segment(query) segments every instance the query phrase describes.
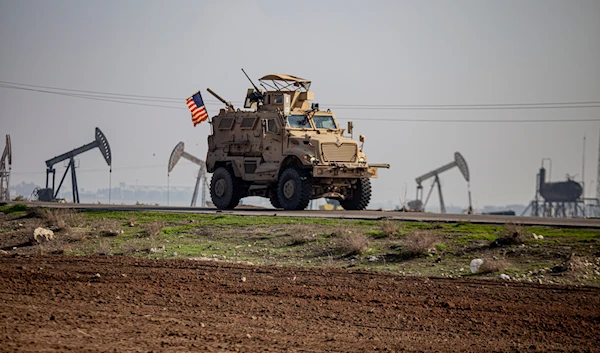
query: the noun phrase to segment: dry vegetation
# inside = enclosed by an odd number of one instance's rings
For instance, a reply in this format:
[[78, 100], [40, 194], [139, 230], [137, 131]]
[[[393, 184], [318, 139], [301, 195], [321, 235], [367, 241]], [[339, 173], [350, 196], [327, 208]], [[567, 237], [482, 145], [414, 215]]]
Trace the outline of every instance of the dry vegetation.
[[143, 225], [143, 235], [147, 237], [154, 237], [159, 236], [161, 232], [163, 227], [164, 227], [164, 223], [155, 221], [154, 222], [150, 222]]
[[43, 224], [41, 224], [55, 231], [68, 231], [72, 227], [80, 227], [82, 224], [84, 219], [81, 214], [75, 211], [66, 209], [58, 209], [36, 208], [29, 212], [30, 216], [41, 220]]
[[525, 230], [523, 226], [514, 224], [506, 224], [504, 227], [505, 231], [501, 233], [497, 239], [492, 243], [492, 246], [499, 246], [518, 245], [523, 243], [525, 239]]
[[105, 240], [101, 240], [99, 241], [99, 245], [96, 249], [95, 252], [97, 255], [108, 256], [112, 255], [112, 250], [109, 243]]
[[102, 236], [115, 236], [119, 235], [123, 233], [123, 230], [120, 222], [114, 219], [103, 219], [100, 224], [98, 228], [99, 231]]
[[439, 237], [431, 233], [430, 231], [416, 230], [403, 237], [401, 242], [402, 244], [402, 252], [404, 256], [409, 257], [414, 257], [426, 255], [430, 253], [434, 249], [436, 244], [440, 241]]
[[290, 236], [290, 245], [301, 245], [315, 240], [317, 236], [315, 232], [314, 228], [306, 225], [299, 225], [294, 227], [291, 235]]
[[383, 219], [385, 220], [380, 221], [380, 225], [382, 233], [383, 236], [388, 237], [395, 235], [399, 232], [400, 228], [400, 226], [398, 222], [387, 219]]
[[478, 273], [484, 274], [491, 273], [501, 272], [502, 271], [509, 267], [509, 263], [505, 260], [503, 259], [485, 258], [482, 264], [480, 265]]
[[[540, 278], [544, 281], [578, 281], [582, 279], [594, 284], [600, 280], [600, 230], [588, 229], [562, 229], [546, 227], [525, 227], [513, 224], [502, 226], [465, 223], [447, 224], [431, 224], [390, 220], [366, 221], [294, 219], [274, 217], [244, 217], [224, 215], [213, 216], [174, 214], [110, 212], [78, 212], [60, 209], [27, 208], [27, 206], [0, 209], [0, 250], [10, 254], [122, 255], [158, 258], [213, 258], [228, 261], [247, 261], [257, 264], [275, 264], [344, 267], [359, 267], [411, 274], [454, 276], [471, 275], [466, 269], [473, 259], [485, 259], [478, 273], [484, 275], [504, 273], [519, 281], [538, 281], [540, 276], [553, 273], [552, 278]], [[54, 230], [54, 239], [40, 244], [29, 240], [36, 226]], [[532, 239], [532, 232], [545, 235], [543, 239]]]
[[337, 244], [338, 249], [348, 255], [355, 255], [364, 253], [368, 249], [369, 245], [369, 239], [364, 234], [360, 233], [347, 233], [342, 236], [338, 239]]

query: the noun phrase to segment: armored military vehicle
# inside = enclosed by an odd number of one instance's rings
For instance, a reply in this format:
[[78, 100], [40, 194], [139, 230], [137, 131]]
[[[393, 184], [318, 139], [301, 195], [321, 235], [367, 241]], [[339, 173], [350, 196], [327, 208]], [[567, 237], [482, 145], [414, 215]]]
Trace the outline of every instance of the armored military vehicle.
[[[371, 198], [370, 178], [377, 178], [378, 168], [389, 168], [389, 164], [369, 164], [363, 151], [364, 137], [360, 136], [360, 147], [357, 141], [345, 136], [331, 110], [321, 111], [318, 104], [310, 103], [314, 98], [314, 93], [310, 91], [311, 81], [287, 74], [270, 74], [260, 78], [260, 84], [265, 90], [259, 89], [248, 77], [254, 88], [248, 89], [244, 105], [245, 110], [235, 109], [231, 103], [226, 101], [209, 89], [207, 90], [227, 106], [211, 119], [211, 134], [208, 138], [208, 150], [206, 159], [207, 171], [213, 173], [209, 191], [213, 202], [219, 209], [231, 209], [237, 206], [241, 198], [248, 196], [260, 196], [269, 198], [274, 207], [289, 210], [301, 210], [306, 208], [311, 200], [324, 197], [338, 201], [345, 210], [362, 210], [366, 208]], [[347, 132], [351, 134], [353, 124], [349, 123]]]

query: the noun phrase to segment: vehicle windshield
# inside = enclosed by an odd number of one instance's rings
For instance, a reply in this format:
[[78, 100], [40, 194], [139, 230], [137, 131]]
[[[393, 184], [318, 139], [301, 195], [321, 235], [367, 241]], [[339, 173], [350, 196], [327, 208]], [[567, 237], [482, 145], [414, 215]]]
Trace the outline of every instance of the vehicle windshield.
[[308, 118], [304, 115], [291, 115], [287, 117], [288, 123], [291, 128], [297, 128], [312, 129], [312, 127]]
[[317, 129], [337, 129], [337, 127], [335, 121], [332, 116], [322, 116], [316, 115], [314, 116], [313, 117], [313, 121]]

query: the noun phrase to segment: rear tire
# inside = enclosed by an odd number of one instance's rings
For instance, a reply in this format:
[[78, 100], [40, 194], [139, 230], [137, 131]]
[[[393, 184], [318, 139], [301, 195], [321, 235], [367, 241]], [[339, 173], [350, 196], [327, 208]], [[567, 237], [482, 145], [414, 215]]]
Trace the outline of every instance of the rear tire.
[[238, 205], [243, 193], [243, 183], [237, 178], [236, 178], [233, 172], [230, 168], [219, 167], [214, 172], [211, 180], [210, 191], [212, 201], [218, 209], [233, 209]]
[[371, 195], [371, 188], [370, 179], [364, 178], [365, 179], [360, 179], [355, 183], [356, 188], [354, 189], [351, 197], [344, 200], [340, 200], [340, 205], [346, 210], [364, 210], [368, 205], [370, 201]]
[[277, 193], [280, 205], [286, 210], [302, 210], [307, 207], [312, 197], [312, 182], [310, 174], [308, 172], [294, 168], [289, 168], [284, 170], [280, 176], [277, 189]]

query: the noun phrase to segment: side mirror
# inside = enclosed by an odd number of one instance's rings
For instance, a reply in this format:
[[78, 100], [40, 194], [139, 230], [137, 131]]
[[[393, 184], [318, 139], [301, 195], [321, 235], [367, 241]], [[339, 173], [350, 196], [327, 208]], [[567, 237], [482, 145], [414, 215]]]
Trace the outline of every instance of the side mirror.
[[351, 121], [349, 121], [347, 126], [347, 130], [350, 135], [352, 135], [353, 129], [353, 122]]
[[359, 137], [359, 141], [363, 143], [365, 142], [365, 137], [364, 135], [360, 135]]

